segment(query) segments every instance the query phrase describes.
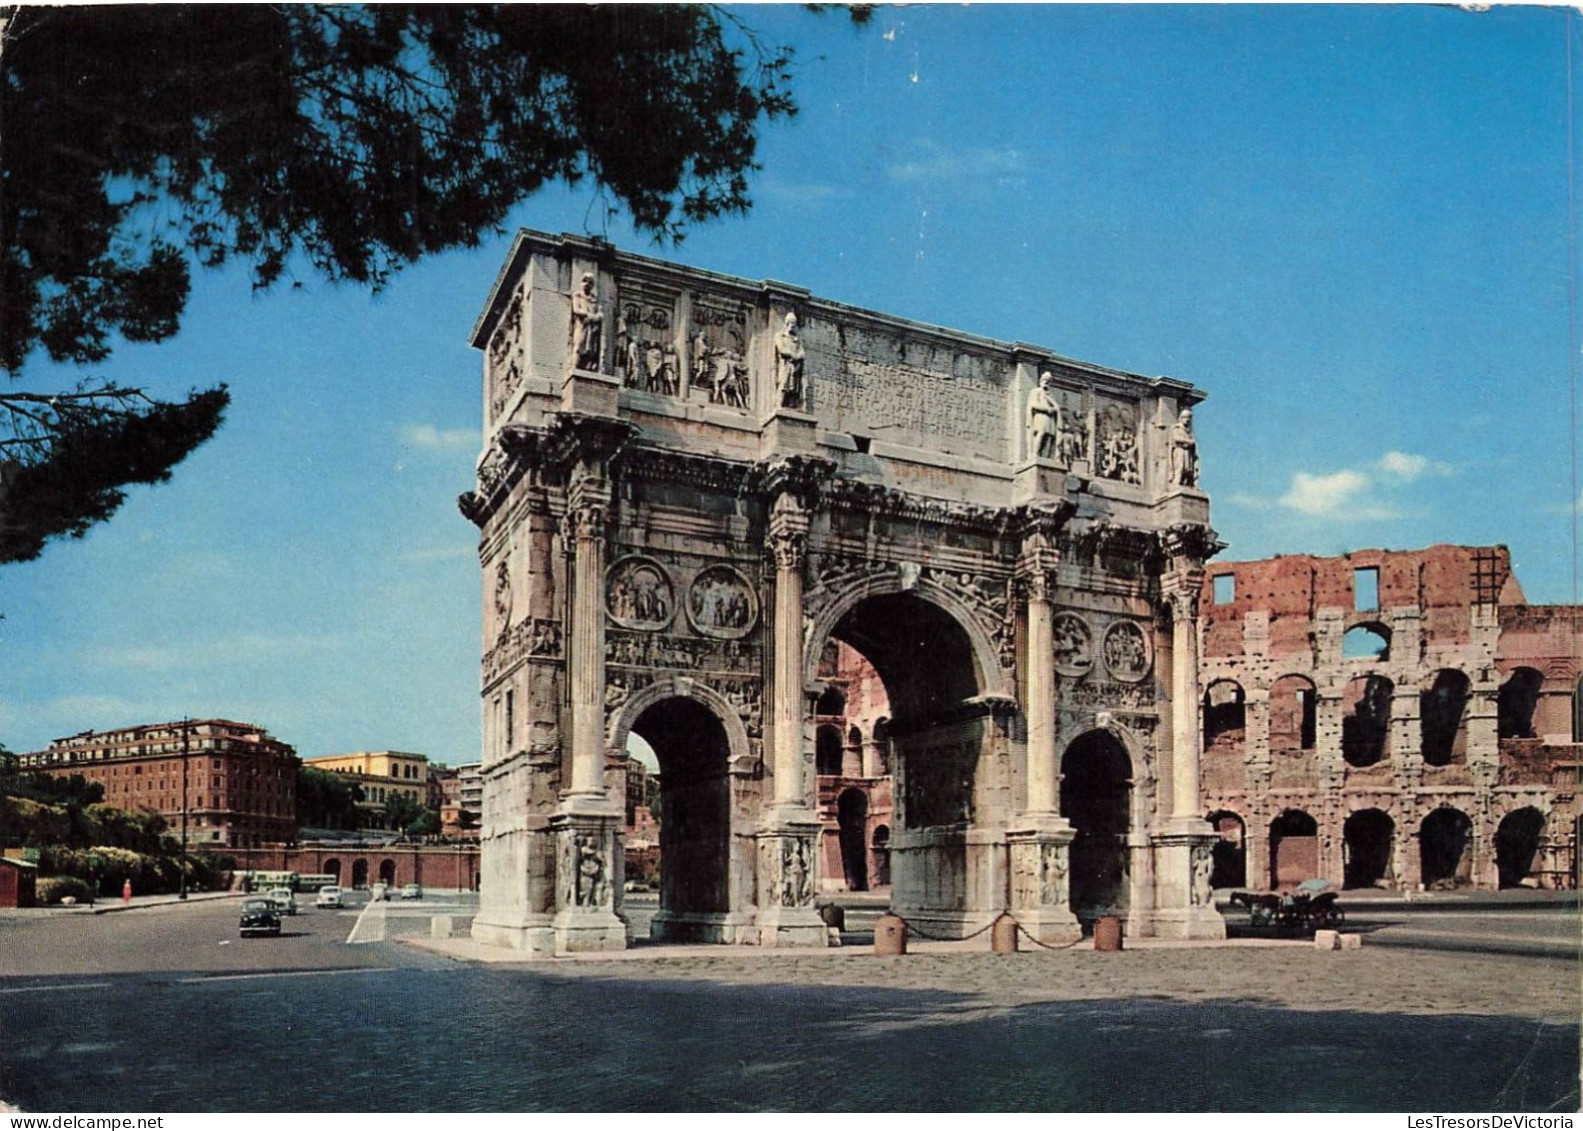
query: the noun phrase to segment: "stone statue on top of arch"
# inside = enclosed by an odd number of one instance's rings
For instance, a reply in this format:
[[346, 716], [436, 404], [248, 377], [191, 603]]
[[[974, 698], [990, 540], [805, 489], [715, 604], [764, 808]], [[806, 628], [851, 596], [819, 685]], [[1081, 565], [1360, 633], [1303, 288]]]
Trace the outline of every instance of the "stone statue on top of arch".
[[593, 273], [583, 272], [579, 287], [571, 296], [570, 353], [574, 368], [597, 372], [601, 370], [603, 316]]
[[1041, 372], [1037, 385], [1030, 390], [1026, 403], [1027, 454], [1030, 459], [1055, 460], [1060, 454], [1058, 440], [1063, 428], [1063, 411], [1053, 392], [1054, 380], [1049, 371]]
[[1198, 482], [1199, 464], [1196, 441], [1192, 428], [1192, 413], [1190, 409], [1183, 408], [1170, 432], [1170, 482], [1172, 486], [1196, 487]]
[[778, 392], [781, 406], [802, 409], [805, 401], [804, 372], [806, 353], [800, 337], [796, 312], [788, 312], [785, 317], [783, 327], [774, 337]]

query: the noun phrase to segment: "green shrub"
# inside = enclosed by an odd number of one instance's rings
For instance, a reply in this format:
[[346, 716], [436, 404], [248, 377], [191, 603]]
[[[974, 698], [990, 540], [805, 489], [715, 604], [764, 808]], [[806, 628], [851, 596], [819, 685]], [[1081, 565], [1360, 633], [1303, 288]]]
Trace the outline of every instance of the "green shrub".
[[37, 880], [36, 895], [38, 904], [47, 906], [59, 904], [63, 897], [73, 897], [83, 903], [90, 903], [94, 900], [92, 890], [86, 881], [74, 876], [52, 876]]

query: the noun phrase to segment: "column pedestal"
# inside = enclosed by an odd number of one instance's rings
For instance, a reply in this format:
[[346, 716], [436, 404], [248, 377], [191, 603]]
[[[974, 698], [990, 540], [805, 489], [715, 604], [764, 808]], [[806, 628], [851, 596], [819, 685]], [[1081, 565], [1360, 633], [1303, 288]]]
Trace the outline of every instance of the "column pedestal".
[[1008, 832], [1011, 878], [1010, 912], [1024, 931], [1039, 943], [1051, 946], [1069, 945], [1082, 937], [1082, 928], [1069, 905], [1069, 849], [1076, 833], [1065, 819], [1053, 814], [1027, 816], [1020, 826]]
[[772, 824], [758, 833], [759, 941], [763, 947], [820, 947], [828, 945], [829, 931], [814, 906], [816, 857], [821, 826], [814, 814], [797, 811], [784, 811], [770, 816]]
[[569, 805], [549, 820], [556, 846], [556, 912], [552, 922], [555, 954], [625, 949], [628, 944], [628, 926], [616, 911], [624, 879], [624, 854], [622, 816], [604, 811], [576, 811], [584, 807]]
[[1226, 923], [1214, 906], [1210, 881], [1213, 864], [1212, 849], [1219, 836], [1203, 820], [1174, 818], [1168, 822], [1166, 831], [1151, 835], [1155, 863], [1155, 907], [1152, 918], [1155, 937], [1170, 939], [1225, 939]]

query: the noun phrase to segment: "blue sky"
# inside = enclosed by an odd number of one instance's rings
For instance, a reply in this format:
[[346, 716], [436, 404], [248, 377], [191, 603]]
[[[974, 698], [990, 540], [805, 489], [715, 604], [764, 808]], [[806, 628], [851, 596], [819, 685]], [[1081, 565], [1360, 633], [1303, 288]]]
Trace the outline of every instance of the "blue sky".
[[[765, 130], [750, 215], [694, 229], [681, 249], [657, 249], [605, 210], [591, 189], [546, 191], [519, 209], [512, 225], [605, 235], [623, 247], [716, 271], [797, 283], [822, 296], [1141, 373], [1189, 379], [1211, 395], [1196, 415], [1206, 485], [1229, 559], [1445, 543], [1507, 543], [1531, 602], [1576, 601], [1577, 441], [1568, 240], [1568, 45], [1583, 60], [1578, 19], [1559, 8], [1047, 6], [885, 8], [865, 30], [794, 7], [736, 9], [758, 31], [798, 48], [800, 116]], [[181, 336], [160, 346], [122, 346], [108, 365], [86, 372], [34, 363], [26, 385], [57, 388], [92, 373], [170, 396], [223, 379], [235, 395], [226, 427], [159, 488], [139, 489], [113, 521], [0, 575], [0, 743], [23, 752], [75, 731], [210, 714], [259, 723], [307, 756], [389, 746], [456, 763], [478, 757], [479, 588], [475, 529], [455, 510], [479, 449], [481, 359], [466, 343], [509, 240], [509, 234], [405, 271], [382, 296], [314, 280], [255, 297], [239, 270], [200, 276]]]

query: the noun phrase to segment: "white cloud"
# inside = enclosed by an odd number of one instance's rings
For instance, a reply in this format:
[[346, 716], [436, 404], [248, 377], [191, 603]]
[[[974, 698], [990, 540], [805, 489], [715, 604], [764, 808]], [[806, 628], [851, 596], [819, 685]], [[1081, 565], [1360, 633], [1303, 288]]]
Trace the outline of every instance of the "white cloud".
[[94, 650], [90, 659], [108, 666], [166, 672], [189, 669], [211, 669], [218, 664], [234, 664], [241, 660], [272, 660], [309, 655], [338, 646], [340, 638], [332, 636], [242, 634], [209, 640], [163, 645], [142, 645]]
[[1294, 473], [1289, 490], [1279, 500], [1281, 505], [1309, 516], [1326, 516], [1336, 514], [1354, 498], [1367, 490], [1371, 484], [1369, 477], [1360, 471], [1343, 470], [1329, 475], [1316, 475], [1301, 471]]
[[1454, 469], [1449, 465], [1419, 455], [1390, 450], [1376, 464], [1377, 469], [1383, 473], [1410, 482], [1427, 475], [1446, 476], [1452, 474]]
[[757, 185], [757, 190], [762, 196], [783, 201], [792, 205], [810, 207], [853, 198], [855, 194], [850, 187], [822, 182], [799, 182], [766, 178]]
[[475, 450], [482, 446], [481, 436], [477, 431], [469, 429], [439, 429], [429, 424], [408, 424], [401, 427], [400, 434], [402, 443], [408, 446], [429, 450], [450, 451]]
[[1005, 185], [1021, 184], [1028, 175], [1027, 155], [1020, 149], [979, 147], [950, 151], [932, 142], [919, 143], [914, 158], [889, 165], [885, 171], [892, 179], [906, 182], [921, 181], [939, 182], [944, 181], [990, 180]]

